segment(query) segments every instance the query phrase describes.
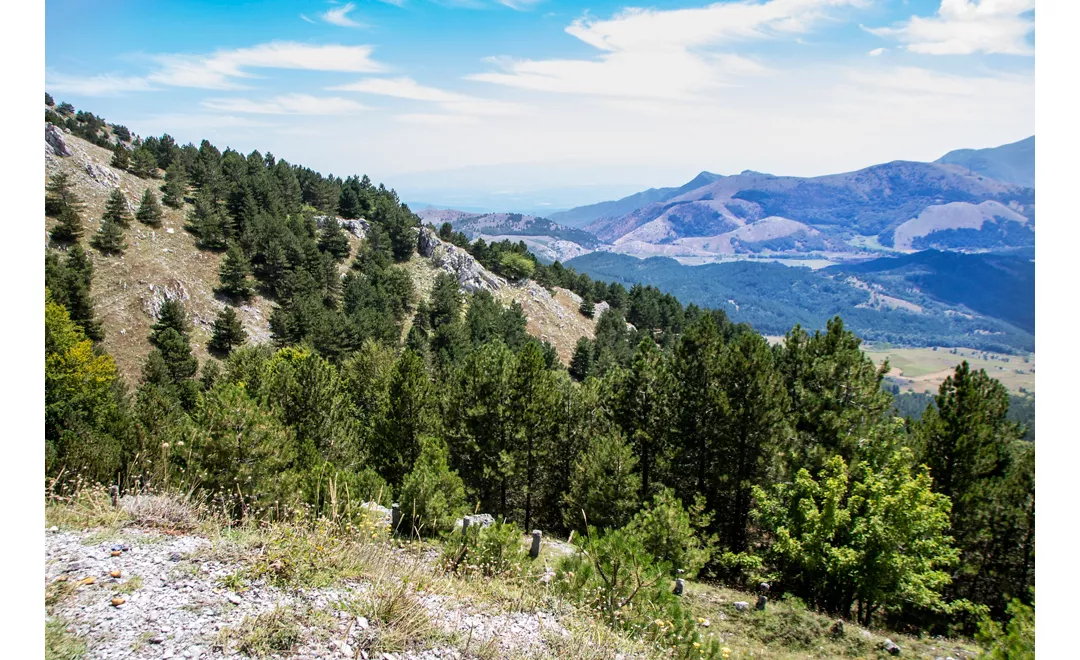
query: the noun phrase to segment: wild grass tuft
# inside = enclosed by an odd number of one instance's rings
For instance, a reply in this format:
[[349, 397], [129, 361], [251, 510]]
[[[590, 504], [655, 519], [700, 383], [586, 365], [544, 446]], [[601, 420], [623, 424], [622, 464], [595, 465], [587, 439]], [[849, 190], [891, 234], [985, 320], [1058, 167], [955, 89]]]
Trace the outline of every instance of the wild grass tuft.
[[45, 660], [78, 660], [86, 654], [86, 645], [84, 641], [68, 630], [69, 622], [59, 618], [53, 618], [46, 621], [45, 628]]

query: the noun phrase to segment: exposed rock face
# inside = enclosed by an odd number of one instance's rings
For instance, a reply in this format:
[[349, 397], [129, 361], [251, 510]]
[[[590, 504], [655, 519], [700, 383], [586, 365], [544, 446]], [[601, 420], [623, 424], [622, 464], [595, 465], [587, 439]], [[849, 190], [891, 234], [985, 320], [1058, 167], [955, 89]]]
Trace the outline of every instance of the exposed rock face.
[[[364, 218], [352, 219], [346, 219], [338, 217], [333, 219], [342, 227], [360, 239], [365, 238], [369, 228], [369, 223]], [[322, 228], [327, 221], [330, 220], [330, 216], [315, 216], [314, 218], [318, 227]]]
[[186, 303], [190, 298], [188, 291], [184, 283], [179, 280], [174, 280], [166, 285], [148, 284], [149, 295], [143, 301], [144, 309], [148, 315], [155, 319], [159, 317], [162, 304], [168, 299], [175, 300], [179, 300]]
[[62, 133], [56, 126], [50, 123], [45, 123], [45, 141], [47, 150], [51, 150], [54, 155], [62, 157], [68, 157], [74, 155], [67, 145]]
[[429, 258], [436, 267], [455, 276], [462, 288], [470, 293], [474, 293], [480, 290], [495, 291], [507, 285], [506, 280], [488, 271], [471, 255], [463, 249], [451, 244], [445, 243], [438, 238], [433, 230], [427, 227], [421, 227], [418, 239], [418, 251], [420, 255]]

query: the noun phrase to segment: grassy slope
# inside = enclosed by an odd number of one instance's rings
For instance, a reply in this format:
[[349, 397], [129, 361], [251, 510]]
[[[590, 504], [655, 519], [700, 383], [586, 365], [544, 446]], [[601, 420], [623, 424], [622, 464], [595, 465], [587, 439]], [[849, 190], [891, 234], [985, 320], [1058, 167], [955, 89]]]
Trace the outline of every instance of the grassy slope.
[[[376, 521], [364, 520], [356, 528], [322, 524], [229, 527], [183, 497], [151, 498], [153, 506], [126, 501], [123, 509], [112, 509], [104, 489], [86, 490], [67, 500], [52, 499], [46, 505], [46, 526], [90, 532], [84, 543], [136, 542], [136, 529], [159, 535], [193, 534], [212, 540], [212, 546], [185, 561], [228, 563], [234, 571], [223, 586], [241, 593], [273, 586], [289, 590], [330, 590], [343, 596], [344, 607], [365, 613], [373, 625], [369, 651], [392, 651], [453, 647], [471, 657], [557, 658], [561, 660], [664, 657], [637, 640], [603, 626], [597, 614], [559, 596], [554, 586], [537, 579], [546, 567], [553, 568], [568, 546], [549, 540], [535, 563], [527, 559], [514, 573], [490, 578], [446, 573], [440, 566], [441, 543], [389, 538]], [[885, 630], [867, 631], [848, 621], [839, 633], [832, 630], [835, 619], [812, 612], [794, 601], [771, 602], [765, 612], [737, 612], [732, 604], [739, 601], [755, 602], [755, 595], [716, 585], [688, 582], [685, 599], [706, 635], [718, 636], [732, 659], [889, 658], [879, 645], [887, 637], [903, 647], [903, 657], [934, 658], [949, 656], [959, 659], [974, 658], [979, 649], [966, 640], [909, 636]], [[490, 627], [507, 616], [553, 617], [567, 632], [544, 634], [542, 647], [514, 653], [505, 645], [514, 633], [497, 629], [495, 641], [486, 643], [442, 628], [462, 613]], [[58, 591], [55, 583], [45, 588], [51, 616], [72, 613], [85, 598], [74, 589]], [[325, 635], [324, 627], [297, 612], [292, 643], [300, 644], [304, 635]], [[94, 644], [93, 632], [88, 638], [56, 640], [63, 644]], [[221, 632], [243, 636], [257, 631], [240, 626]], [[280, 573], [281, 565], [296, 567], [294, 572]], [[398, 614], [394, 617], [379, 616], [389, 608]]]
[[[89, 238], [98, 230], [104, 205], [115, 183], [96, 179], [88, 173], [87, 164], [115, 176], [134, 213], [144, 191], [149, 187], [160, 197], [161, 180], [145, 180], [108, 166], [113, 153], [66, 133], [65, 139], [74, 156], [62, 158], [46, 153], [45, 184], [53, 173], [67, 171], [85, 205], [83, 242], [95, 266], [92, 293], [97, 314], [105, 330], [104, 348], [114, 357], [121, 372], [130, 383], [136, 381], [150, 348], [147, 338], [154, 320], [153, 305], [166, 292], [183, 297], [192, 325], [192, 346], [201, 363], [209, 357], [206, 347], [212, 333], [212, 321], [227, 302], [214, 295], [222, 254], [198, 249], [193, 236], [183, 229], [189, 204], [180, 210], [163, 206], [165, 216], [161, 228], [154, 230], [135, 221], [126, 231], [127, 251], [121, 256], [104, 256], [89, 247]], [[505, 287], [495, 295], [506, 304], [521, 302], [529, 319], [528, 328], [532, 334], [553, 341], [562, 359], [568, 362], [578, 337], [592, 336], [595, 322], [582, 316], [567, 291], [559, 289], [553, 298], [540, 293], [535, 283], [527, 282], [522, 285]], [[247, 304], [236, 309], [253, 344], [270, 341], [268, 321], [274, 303], [258, 294]], [[406, 266], [421, 297], [428, 298], [437, 271], [428, 260], [415, 254]], [[48, 232], [55, 224], [54, 218], [46, 218], [43, 238], [48, 248]], [[354, 255], [360, 241], [347, 232]]]

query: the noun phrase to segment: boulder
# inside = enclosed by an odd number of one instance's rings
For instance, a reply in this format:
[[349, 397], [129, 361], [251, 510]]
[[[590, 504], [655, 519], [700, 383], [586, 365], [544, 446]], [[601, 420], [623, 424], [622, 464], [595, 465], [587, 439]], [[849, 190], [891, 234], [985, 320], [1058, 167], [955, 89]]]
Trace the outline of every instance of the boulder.
[[74, 155], [67, 145], [62, 133], [56, 126], [50, 123], [46, 123], [45, 128], [45, 137], [46, 147], [51, 150], [54, 155], [62, 157], [68, 157]]
[[896, 656], [900, 655], [901, 649], [896, 643], [889, 639], [885, 639], [881, 644], [881, 648], [887, 652], [891, 655]]
[[748, 611], [750, 606], [748, 602], [742, 601], [734, 602], [734, 606], [737, 611], [742, 612]]
[[470, 293], [474, 293], [480, 290], [495, 291], [507, 285], [505, 280], [487, 270], [467, 251], [457, 246], [441, 241], [432, 229], [424, 227], [420, 229], [417, 246], [420, 255], [429, 258], [434, 266], [456, 277], [462, 289]]

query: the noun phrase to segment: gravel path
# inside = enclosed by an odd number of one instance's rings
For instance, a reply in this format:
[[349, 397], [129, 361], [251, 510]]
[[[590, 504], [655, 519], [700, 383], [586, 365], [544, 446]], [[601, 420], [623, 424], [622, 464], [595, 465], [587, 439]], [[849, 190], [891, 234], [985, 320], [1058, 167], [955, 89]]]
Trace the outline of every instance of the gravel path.
[[[245, 619], [284, 606], [321, 613], [322, 627], [306, 629], [293, 653], [271, 657], [304, 658], [356, 658], [419, 659], [463, 658], [460, 649], [438, 648], [394, 654], [369, 654], [357, 647], [370, 632], [367, 620], [339, 609], [337, 603], [364, 592], [368, 584], [348, 584], [331, 589], [287, 590], [259, 583], [248, 584], [241, 594], [224, 587], [221, 580], [241, 569], [240, 565], [191, 558], [192, 554], [210, 547], [209, 540], [194, 536], [168, 536], [153, 532], [127, 529], [107, 537], [91, 532], [47, 532], [45, 540], [45, 586], [56, 590], [58, 580], [70, 583], [75, 592], [55, 605], [53, 614], [70, 623], [69, 629], [87, 642], [87, 659], [227, 658], [244, 656], [229, 643], [222, 648], [218, 638], [222, 628], [235, 628]], [[475, 650], [494, 637], [501, 656], [544, 651], [545, 634], [567, 634], [554, 615], [545, 612], [523, 613], [487, 612], [485, 608], [428, 592], [418, 597], [433, 623], [448, 633], [459, 633], [462, 640], [470, 639], [469, 650]], [[120, 544], [124, 549], [115, 557], [112, 549]], [[124, 598], [122, 604], [113, 606], [113, 598]], [[92, 584], [79, 583], [93, 577]], [[119, 570], [120, 578], [109, 574]]]

